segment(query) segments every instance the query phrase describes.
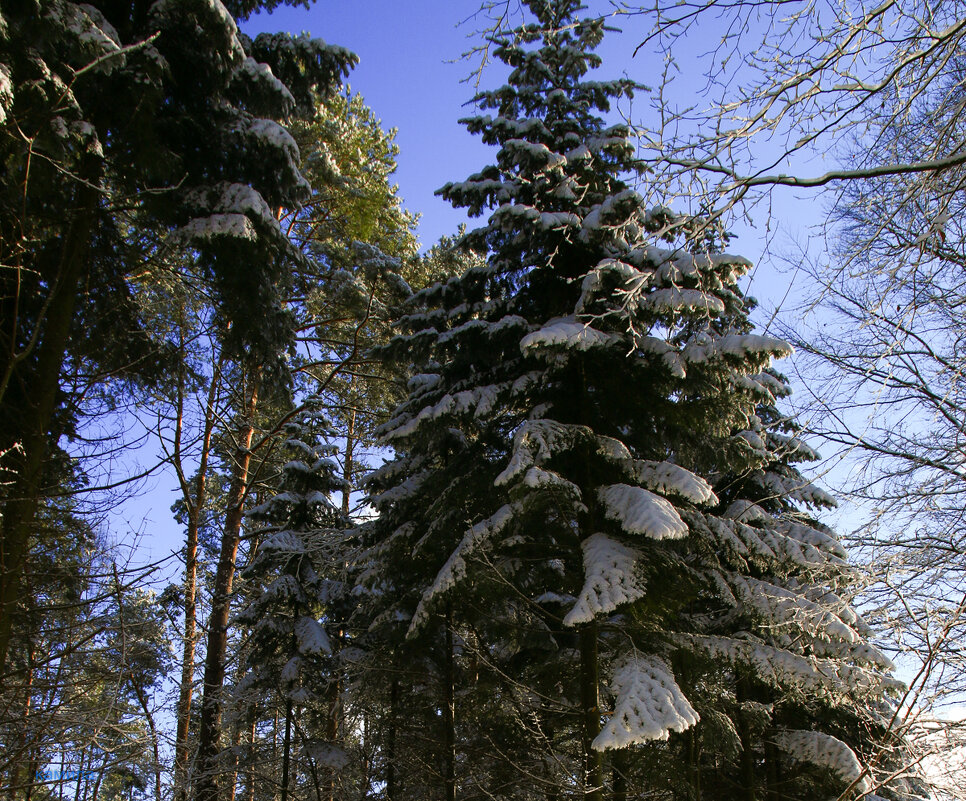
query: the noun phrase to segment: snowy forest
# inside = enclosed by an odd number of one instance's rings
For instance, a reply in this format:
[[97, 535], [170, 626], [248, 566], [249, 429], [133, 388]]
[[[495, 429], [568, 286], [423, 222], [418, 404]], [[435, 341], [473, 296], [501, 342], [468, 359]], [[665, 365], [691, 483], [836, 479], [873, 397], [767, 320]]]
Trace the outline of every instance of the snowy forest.
[[[453, 24], [469, 18], [475, 31], [465, 54], [465, 134], [486, 144], [490, 157], [436, 192], [474, 220], [427, 244], [396, 186], [397, 136], [347, 83], [358, 58], [347, 48], [304, 34], [244, 33], [247, 20], [295, 0], [0, 0], [0, 800], [11, 801], [903, 801], [966, 799], [966, 311], [966, 6], [956, 0], [816, 3], [805, 0], [505, 1], [454, 3]], [[116, 525], [158, 474], [178, 487], [169, 521], [180, 542], [169, 556], [143, 558], [152, 531]], [[822, 212], [806, 243], [746, 251], [735, 227], [778, 228], [782, 193], [796, 191]], [[610, 37], [630, 37], [647, 67], [611, 69], [599, 52]], [[748, 281], [767, 272], [780, 300], [758, 304]], [[676, 91], [681, 59], [694, 57], [692, 90]]]

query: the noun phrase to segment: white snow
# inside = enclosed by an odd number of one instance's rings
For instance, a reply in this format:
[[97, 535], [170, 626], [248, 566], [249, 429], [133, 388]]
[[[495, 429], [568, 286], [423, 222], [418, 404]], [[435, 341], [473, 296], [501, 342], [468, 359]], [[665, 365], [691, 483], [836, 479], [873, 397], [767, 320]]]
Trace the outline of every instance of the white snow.
[[748, 524], [757, 523], [767, 525], [774, 525], [776, 521], [774, 517], [756, 504], [745, 499], [737, 499], [730, 504], [724, 513], [724, 517]]
[[797, 760], [804, 761], [829, 769], [848, 785], [855, 783], [855, 790], [862, 794], [872, 788], [854, 751], [842, 741], [830, 735], [815, 731], [785, 730], [774, 735], [773, 740], [776, 745]]
[[332, 649], [330, 641], [324, 629], [313, 617], [304, 616], [299, 618], [294, 627], [299, 653], [306, 655], [332, 654]]
[[285, 600], [294, 598], [298, 599], [302, 599], [303, 594], [296, 579], [291, 575], [286, 573], [279, 576], [266, 588], [263, 595], [268, 599], [281, 599]]
[[292, 554], [300, 554], [305, 552], [305, 547], [302, 541], [294, 532], [286, 530], [274, 533], [261, 544], [261, 551], [274, 551]]
[[606, 517], [619, 523], [626, 533], [643, 535], [655, 539], [679, 539], [688, 535], [688, 528], [672, 505], [666, 500], [643, 488], [624, 484], [616, 484], [598, 488], [598, 495], [604, 507]]
[[282, 669], [280, 673], [280, 679], [283, 684], [293, 684], [298, 681], [298, 677], [302, 662], [301, 656], [293, 656]]
[[455, 586], [466, 574], [466, 557], [502, 530], [519, 510], [519, 504], [514, 503], [503, 506], [492, 516], [476, 524], [466, 531], [461, 541], [438, 573], [432, 586], [423, 593], [413, 617], [407, 636], [413, 636], [428, 617], [430, 606], [437, 596]]
[[842, 560], [847, 557], [847, 553], [841, 543], [835, 537], [810, 526], [791, 521], [783, 520], [777, 526], [779, 532], [792, 539], [802, 543], [828, 552]]
[[634, 577], [634, 565], [640, 553], [600, 533], [595, 533], [582, 542], [585, 582], [576, 603], [563, 620], [564, 625], [571, 626], [592, 621], [597, 615], [613, 611], [622, 605], [643, 597], [644, 591], [639, 578]]
[[554, 152], [541, 143], [533, 143], [523, 139], [512, 138], [506, 140], [503, 144], [503, 150], [512, 154], [511, 163], [515, 165], [523, 164], [524, 160], [531, 160], [548, 169], [562, 166], [567, 160], [565, 156]]
[[674, 346], [666, 341], [652, 336], [635, 337], [635, 345], [639, 351], [661, 356], [662, 360], [673, 375], [678, 378], [682, 379], [686, 377], [686, 369], [680, 354]]
[[723, 314], [725, 310], [725, 304], [720, 298], [699, 290], [683, 288], [673, 286], [658, 289], [644, 296], [639, 303], [642, 308], [648, 308], [659, 314], [667, 314], [698, 311], [708, 314]]
[[229, 213], [225, 214], [215, 214], [205, 217], [194, 219], [177, 231], [180, 236], [189, 239], [211, 240], [212, 238], [225, 236], [240, 239], [255, 240], [257, 236], [254, 226], [247, 215], [239, 213]]
[[[89, 5], [70, 2], [46, 3], [46, 18], [62, 26], [74, 36], [79, 43], [88, 48], [95, 58], [102, 58], [120, 51], [120, 41], [117, 31], [107, 21], [103, 14], [96, 8]], [[118, 59], [105, 59], [97, 68], [109, 73]]]
[[410, 476], [400, 483], [381, 493], [377, 494], [372, 497], [372, 502], [381, 507], [387, 504], [396, 502], [411, 496], [420, 488], [428, 475], [428, 471], [421, 471]]
[[407, 388], [411, 395], [418, 395], [428, 391], [434, 388], [439, 384], [441, 377], [437, 374], [429, 374], [421, 373], [411, 377], [407, 383]]
[[571, 449], [582, 435], [588, 432], [582, 427], [560, 423], [552, 420], [536, 419], [524, 422], [514, 434], [511, 458], [507, 466], [493, 481], [496, 486], [504, 485], [532, 466], [544, 463], [554, 455]]
[[725, 355], [738, 358], [752, 358], [759, 359], [771, 357], [780, 358], [792, 354], [792, 348], [787, 342], [771, 337], [749, 334], [729, 334], [712, 340], [706, 344], [690, 343], [683, 349], [683, 356], [688, 362], [699, 363]]
[[493, 322], [487, 320], [475, 318], [440, 334], [438, 338], [438, 343], [443, 344], [470, 331], [482, 331], [489, 335], [498, 333], [509, 328], [521, 327], [525, 328], [529, 325], [524, 318], [516, 315], [506, 315], [497, 321]]
[[256, 82], [263, 83], [273, 92], [280, 96], [287, 109], [291, 110], [295, 105], [295, 100], [287, 86], [274, 75], [269, 65], [256, 61], [250, 57], [246, 57], [235, 70]]
[[[238, 28], [232, 15], [220, 0], [205, 0], [201, 4], [208, 15], [216, 20], [230, 37], [230, 45], [233, 58], [239, 61], [244, 58], [244, 50], [238, 37]], [[149, 13], [153, 15], [163, 15], [167, 14], [180, 15], [185, 12], [179, 7], [168, 9], [171, 4], [168, 0], [158, 0], [152, 6]], [[198, 13], [199, 9], [193, 12]]]
[[574, 484], [555, 472], [542, 469], [538, 467], [530, 467], [524, 475], [523, 481], [523, 485], [529, 488], [534, 489], [550, 487], [561, 489], [578, 498], [581, 496], [579, 488]]
[[698, 723], [700, 717], [678, 686], [668, 665], [661, 658], [634, 656], [618, 664], [613, 672], [612, 687], [616, 698], [614, 712], [592, 743], [594, 749], [600, 751], [619, 748], [652, 740], [667, 740], [671, 731], [681, 732]]
[[650, 489], [665, 495], [669, 494], [678, 496], [700, 505], [716, 505], [719, 500], [706, 480], [684, 468], [667, 462], [657, 462], [641, 460], [634, 460], [629, 466], [635, 479]]
[[734, 663], [749, 665], [760, 680], [778, 689], [796, 687], [817, 697], [841, 697], [847, 694], [858, 695], [866, 693], [878, 694], [883, 689], [902, 690], [903, 684], [876, 671], [848, 664], [839, 660], [805, 656], [767, 645], [756, 638], [746, 635], [741, 639], [717, 636], [695, 635], [676, 635], [681, 642], [696, 646], [710, 655]]
[[815, 603], [802, 595], [780, 586], [750, 577], [733, 574], [729, 577], [730, 583], [745, 604], [756, 610], [764, 619], [777, 624], [796, 624], [813, 637], [836, 638], [850, 644], [859, 642], [859, 635], [836, 615], [832, 608]]
[[570, 226], [578, 226], [581, 221], [577, 215], [567, 212], [542, 212], [535, 207], [524, 204], [503, 204], [493, 212], [491, 219], [494, 223], [505, 229], [513, 229], [522, 224], [547, 230], [558, 229]]
[[319, 742], [309, 743], [306, 749], [310, 757], [319, 765], [337, 770], [340, 770], [348, 764], [350, 758], [344, 749], [330, 743]]
[[10, 68], [6, 64], [0, 63], [0, 124], [4, 123], [6, 119], [8, 111], [12, 108], [14, 99], [14, 90]]
[[211, 187], [192, 190], [186, 194], [185, 200], [189, 203], [196, 203], [203, 208], [214, 212], [246, 214], [273, 228], [278, 228], [278, 223], [268, 204], [257, 190], [246, 184], [221, 182]]
[[604, 202], [593, 207], [591, 211], [586, 215], [582, 222], [583, 234], [605, 227], [612, 227], [628, 223], [628, 213], [618, 213], [617, 209], [625, 205], [629, 208], [639, 207], [643, 201], [640, 195], [632, 189], [626, 189], [608, 197]]
[[488, 413], [506, 389], [506, 385], [490, 385], [445, 395], [435, 404], [425, 407], [417, 414], [407, 420], [394, 420], [389, 423], [394, 426], [383, 434], [383, 439], [388, 442], [412, 435], [424, 422], [438, 419], [444, 416], [454, 416], [466, 414], [472, 410], [475, 417]]
[[599, 347], [605, 347], [620, 343], [622, 339], [617, 335], [600, 331], [585, 323], [578, 322], [573, 316], [552, 319], [543, 327], [523, 337], [520, 344], [523, 354], [532, 349], [551, 347], [563, 347], [580, 351], [584, 351]]

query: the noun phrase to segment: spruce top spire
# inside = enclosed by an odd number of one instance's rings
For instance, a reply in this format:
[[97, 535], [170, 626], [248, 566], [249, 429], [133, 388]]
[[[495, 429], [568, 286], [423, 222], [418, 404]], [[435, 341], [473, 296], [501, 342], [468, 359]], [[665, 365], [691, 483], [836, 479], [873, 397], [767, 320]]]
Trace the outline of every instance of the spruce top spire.
[[[520, 220], [547, 234], [545, 253], [552, 253], [562, 240], [576, 242], [596, 238], [601, 231], [595, 212], [610, 197], [629, 190], [623, 178], [641, 172], [627, 124], [607, 125], [604, 116], [619, 97], [630, 97], [640, 86], [628, 78], [594, 82], [585, 76], [601, 63], [594, 51], [606, 31], [602, 18], [577, 18], [583, 6], [570, 0], [529, 3], [538, 20], [494, 38], [496, 56], [513, 68], [504, 86], [480, 93], [474, 98], [482, 110], [496, 111], [463, 119], [470, 132], [480, 134], [484, 142], [499, 146], [496, 162], [463, 182], [446, 184], [438, 193], [475, 217], [488, 208], [494, 210], [487, 228], [472, 232], [466, 241], [479, 252], [500, 252], [512, 243], [500, 238], [498, 231], [514, 229]], [[632, 239], [645, 221], [639, 215], [640, 198], [633, 192], [624, 216], [610, 214], [608, 234], [625, 240], [623, 226], [630, 224]], [[545, 262], [538, 250], [531, 258], [534, 263]]]

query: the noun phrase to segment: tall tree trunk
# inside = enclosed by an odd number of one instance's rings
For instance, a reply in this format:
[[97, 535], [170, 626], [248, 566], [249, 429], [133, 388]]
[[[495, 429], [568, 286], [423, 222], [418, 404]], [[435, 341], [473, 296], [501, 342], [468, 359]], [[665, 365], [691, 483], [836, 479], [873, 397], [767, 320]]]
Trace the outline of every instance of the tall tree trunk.
[[143, 688], [137, 683], [133, 674], [129, 678], [148, 725], [151, 738], [153, 756], [154, 760], [153, 767], [155, 782], [155, 801], [162, 801], [162, 765], [160, 754], [159, 737], [154, 718], [149, 705], [147, 696]]
[[291, 729], [293, 710], [293, 704], [290, 698], [286, 700], [285, 730], [283, 744], [282, 774], [281, 789], [281, 801], [287, 801], [288, 797], [290, 761], [291, 739]]
[[601, 754], [592, 748], [592, 742], [601, 731], [599, 700], [598, 631], [596, 622], [582, 626], [579, 633], [580, 667], [580, 687], [582, 722], [582, 753], [584, 769], [584, 798], [588, 801], [603, 801], [603, 768]]
[[453, 617], [451, 605], [447, 605], [445, 618], [444, 688], [443, 722], [444, 730], [444, 793], [445, 801], [455, 801], [456, 793], [455, 768], [456, 758], [455, 723], [455, 664], [453, 646]]
[[195, 801], [218, 801], [217, 761], [221, 731], [221, 695], [224, 683], [232, 584], [248, 487], [254, 420], [258, 394], [258, 375], [257, 370], [250, 378], [243, 411], [227, 501], [227, 509], [213, 591], [209, 621], [198, 745], [196, 786]]
[[[45, 465], [52, 440], [57, 439], [52, 424], [56, 408], [61, 375], [81, 281], [87, 262], [99, 194], [96, 189], [98, 170], [88, 168], [80, 173], [87, 183], [78, 193], [78, 211], [65, 233], [60, 259], [55, 275], [49, 277], [50, 295], [44, 319], [36, 324], [43, 326], [43, 333], [36, 347], [36, 360], [31, 373], [18, 377], [15, 354], [3, 354], [3, 381], [19, 380], [24, 386], [17, 394], [24, 399], [20, 408], [3, 415], [8, 421], [12, 415], [19, 420], [20, 432], [11, 432], [14, 441], [0, 441], [0, 449], [19, 444], [19, 458], [13, 453], [8, 454], [9, 465], [18, 475], [0, 512], [0, 677], [5, 672], [6, 658], [32, 531], [39, 506]], [[10, 396], [4, 391], [3, 404], [9, 404]]]
[[736, 725], [741, 747], [739, 786], [741, 790], [741, 798], [745, 801], [756, 801], [756, 780], [754, 758], [754, 745], [750, 727], [742, 707], [743, 703], [748, 697], [745, 678], [739, 677], [736, 683], [736, 694], [737, 706]]
[[8, 801], [14, 801], [18, 789], [24, 788], [24, 797], [28, 797], [36, 777], [30, 772], [30, 760], [28, 756], [30, 749], [28, 734], [31, 725], [32, 695], [34, 675], [34, 649], [31, 644], [27, 654], [28, 660], [23, 689], [23, 712], [16, 736], [16, 743], [8, 772], [8, 780], [7, 797]]
[[630, 767], [629, 753], [626, 749], [617, 749], [612, 752], [612, 795], [613, 801], [627, 801], [628, 797], [628, 784], [627, 777]]
[[687, 762], [689, 766], [691, 777], [691, 797], [696, 801], [701, 801], [702, 795], [702, 791], [701, 780], [702, 776], [701, 769], [701, 739], [697, 730], [692, 726], [686, 733]]
[[255, 747], [256, 737], [257, 711], [257, 704], [252, 707], [248, 732], [249, 738], [248, 761], [246, 796], [245, 801], [254, 801], [255, 797], [255, 761], [256, 751]]
[[353, 487], [354, 457], [354, 450], [356, 442], [355, 433], [356, 412], [354, 408], [350, 414], [346, 437], [346, 443], [343, 462], [343, 478], [345, 485], [342, 494], [342, 510], [344, 518], [348, 522], [350, 511], [350, 498]]
[[241, 741], [241, 728], [240, 721], [236, 720], [233, 724], [232, 729], [230, 759], [231, 765], [228, 786], [228, 797], [229, 801], [235, 801], [238, 775], [238, 747]]
[[[341, 731], [341, 702], [342, 686], [341, 677], [337, 672], [333, 675], [328, 688], [326, 734], [326, 738], [332, 746], [336, 746], [339, 740]], [[326, 798], [330, 801], [334, 801], [336, 784], [337, 768], [329, 767], [326, 771]], [[342, 634], [340, 630], [337, 643], [341, 640]]]
[[766, 738], [764, 744], [765, 772], [767, 785], [767, 795], [768, 801], [781, 801], [782, 796], [780, 784], [781, 784], [779, 768], [780, 762], [780, 758], [776, 748]]
[[198, 538], [201, 518], [207, 494], [207, 472], [216, 415], [215, 406], [224, 358], [220, 355], [213, 373], [207, 397], [201, 452], [193, 496], [189, 491], [181, 460], [181, 443], [184, 413], [185, 383], [183, 369], [179, 381], [177, 419], [174, 449], [175, 465], [178, 472], [187, 509], [186, 554], [184, 592], [184, 635], [181, 679], [177, 709], [174, 772], [176, 801], [186, 801], [188, 793], [188, 740], [192, 702], [197, 636], [197, 594]]
[[397, 757], [396, 748], [399, 681], [397, 677], [393, 676], [390, 686], [389, 711], [386, 739], [386, 801], [396, 801], [396, 761]]

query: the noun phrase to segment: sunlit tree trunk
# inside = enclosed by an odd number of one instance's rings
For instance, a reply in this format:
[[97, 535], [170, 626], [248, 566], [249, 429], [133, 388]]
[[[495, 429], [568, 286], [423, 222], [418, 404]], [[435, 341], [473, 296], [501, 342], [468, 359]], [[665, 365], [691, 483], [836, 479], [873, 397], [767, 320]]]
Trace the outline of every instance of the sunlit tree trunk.
[[221, 696], [224, 684], [232, 585], [248, 488], [254, 421], [258, 395], [258, 375], [249, 376], [234, 460], [227, 501], [227, 509], [213, 591], [211, 611], [209, 617], [201, 716], [199, 729], [195, 801], [218, 801], [217, 763], [221, 733], [222, 703]]

